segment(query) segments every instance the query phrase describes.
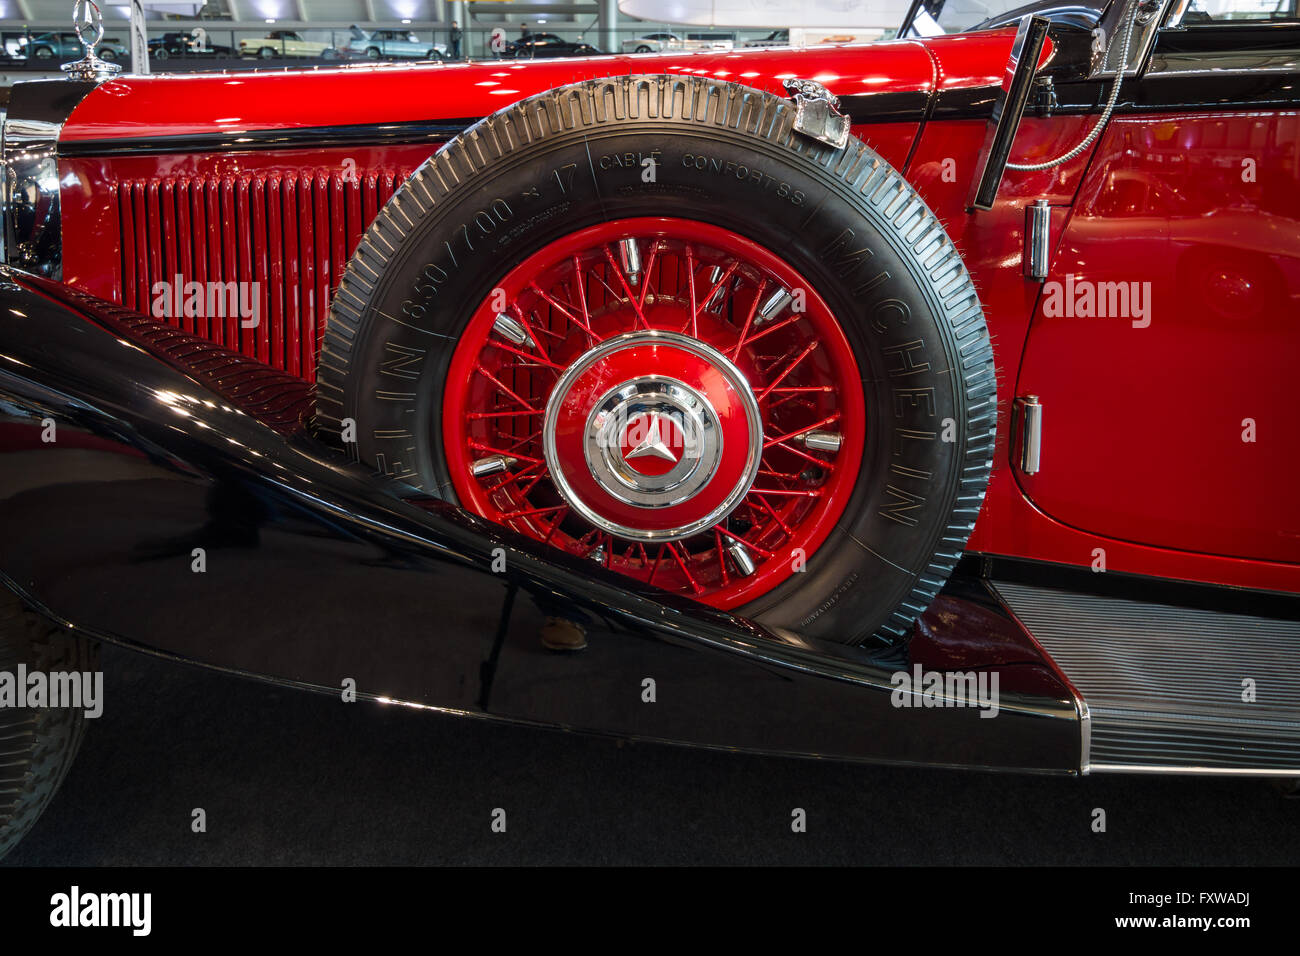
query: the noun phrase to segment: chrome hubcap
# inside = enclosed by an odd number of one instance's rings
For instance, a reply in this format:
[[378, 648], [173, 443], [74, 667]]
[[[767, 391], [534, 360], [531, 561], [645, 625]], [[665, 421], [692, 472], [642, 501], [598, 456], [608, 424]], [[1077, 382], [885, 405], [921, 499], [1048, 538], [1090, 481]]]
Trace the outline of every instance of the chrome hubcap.
[[757, 474], [762, 452], [762, 426], [757, 401], [744, 375], [719, 351], [691, 337], [655, 329], [619, 335], [589, 350], [564, 372], [549, 399], [543, 422], [544, 455], [561, 496], [572, 509], [608, 532], [647, 541], [675, 541], [711, 527], [726, 517], [750, 489]]

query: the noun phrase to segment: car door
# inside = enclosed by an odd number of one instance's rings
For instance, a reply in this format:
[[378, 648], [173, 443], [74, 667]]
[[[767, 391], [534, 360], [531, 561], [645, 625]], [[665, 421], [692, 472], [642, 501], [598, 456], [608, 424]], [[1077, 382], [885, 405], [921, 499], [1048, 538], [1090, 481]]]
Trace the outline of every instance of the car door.
[[1163, 548], [1300, 564], [1300, 399], [1300, 22], [1265, 13], [1251, 0], [1199, 0], [1158, 36], [1145, 75], [1125, 82], [1122, 108], [1110, 121], [1068, 216], [1027, 338], [1016, 394], [1042, 403], [1040, 467], [1036, 472], [1016, 474], [1024, 493], [1046, 514], [1084, 531]]

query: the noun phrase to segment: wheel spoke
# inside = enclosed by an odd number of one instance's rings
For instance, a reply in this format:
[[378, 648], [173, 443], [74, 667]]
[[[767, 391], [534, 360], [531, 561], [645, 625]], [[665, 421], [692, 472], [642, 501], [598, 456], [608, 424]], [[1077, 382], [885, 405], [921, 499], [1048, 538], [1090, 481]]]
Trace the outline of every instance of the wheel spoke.
[[769, 326], [764, 326], [761, 331], [749, 337], [742, 340], [736, 351], [745, 346], [751, 346], [756, 342], [772, 334], [779, 330], [794, 324], [800, 321], [801, 316], [796, 314], [786, 319]]
[[840, 420], [840, 413], [836, 412], [822, 420], [776, 438], [765, 440], [764, 447], [771, 447], [772, 445], [783, 444], [794, 438], [836, 421]]
[[666, 546], [686, 578], [693, 592], [697, 593], [701, 593], [702, 589], [697, 581], [690, 571], [684, 559], [673, 542], [669, 541]]
[[493, 342], [493, 347], [511, 353], [526, 360], [525, 362], [518, 363], [517, 368], [545, 368], [554, 370], [563, 371], [563, 367], [552, 361], [544, 355], [534, 355], [502, 342]]
[[526, 411], [533, 412], [539, 411], [503, 383], [480, 363], [476, 366], [476, 370], [483, 375], [490, 381], [504, 394], [522, 406]]
[[524, 517], [528, 517], [552, 513], [568, 506], [563, 505], [528, 509], [524, 509], [502, 513], [502, 518], [506, 520], [513, 520]]
[[569, 507], [565, 505], [560, 508], [545, 536], [542, 540], [542, 544], [549, 544], [552, 537], [559, 528], [562, 522], [569, 513]]
[[715, 526], [714, 530], [715, 548], [717, 555], [717, 560], [719, 575], [723, 583], [723, 586], [727, 586], [730, 582], [730, 577], [727, 570], [724, 554], [724, 547], [721, 534], [719, 529]]
[[783, 533], [788, 536], [793, 534], [792, 530], [788, 527], [766, 499], [763, 497], [761, 492], [755, 492], [751, 489], [750, 495], [755, 498], [766, 512], [781, 529]]
[[814, 339], [769, 385], [755, 397], [760, 403], [771, 393], [772, 389], [781, 383], [810, 354], [817, 349], [819, 342]]
[[[584, 331], [593, 342], [597, 340], [597, 336], [590, 327], [588, 321], [578, 319], [571, 310], [535, 285], [530, 287], [530, 291], [540, 297], [569, 321]], [[584, 320], [587, 314], [584, 295], [583, 300], [583, 306]], [[556, 365], [555, 367], [562, 368], [562, 366]]]
[[588, 345], [595, 344], [599, 339], [591, 328], [591, 322], [586, 290], [586, 273], [578, 256], [574, 255], [572, 259], [573, 270], [571, 278], [577, 297], [578, 305], [582, 314], [582, 320], [578, 321], [575, 317], [570, 316], [570, 320], [585, 332], [588, 338]]
[[733, 361], [737, 360], [742, 349], [745, 346], [748, 334], [761, 303], [763, 292], [766, 286], [766, 280], [761, 280], [757, 288], [754, 299], [748, 311], [738, 339], [733, 351], [730, 356]]
[[830, 463], [816, 457], [786, 442], [778, 442], [774, 446], [805, 460], [822, 468], [826, 468], [830, 467]]
[[489, 486], [489, 490], [493, 492], [500, 490], [512, 484], [516, 484], [521, 478], [536, 472], [544, 472], [544, 466], [539, 463], [537, 464], [532, 464], [527, 467], [516, 472], [511, 472], [495, 484]]
[[752, 542], [734, 534], [721, 525], [717, 525], [714, 530], [719, 533], [734, 541], [744, 545], [748, 548], [757, 552], [765, 558], [771, 558], [773, 553], [758, 546]]
[[[623, 274], [611, 251], [607, 247], [604, 251], [607, 261], [623, 288], [627, 301], [633, 305], [637, 321], [642, 328], [649, 329], [650, 326], [644, 315], [640, 301], [633, 292], [626, 278]], [[620, 298], [614, 290], [610, 289], [616, 298]]]
[[533, 457], [527, 456], [515, 450], [502, 450], [472, 439], [469, 443], [471, 448], [477, 451], [483, 451], [506, 455], [533, 464], [544, 467], [544, 462], [540, 459]]
[[471, 413], [467, 416], [470, 420], [491, 419], [505, 417], [530, 417], [544, 414], [544, 411], [540, 409], [532, 409], [524, 411], [509, 411], [477, 412]]
[[[638, 301], [638, 307], [643, 309], [646, 298], [651, 282], [651, 278], [658, 254], [659, 250], [659, 243], [655, 241], [650, 244], [649, 253], [644, 271], [644, 279], [641, 285], [640, 295]], [[659, 284], [656, 281], [656, 290]]]
[[695, 274], [695, 261], [692, 248], [688, 245], [685, 250], [687, 283], [688, 287], [688, 303], [690, 318], [687, 324], [691, 337], [698, 337], [698, 307], [696, 295]]

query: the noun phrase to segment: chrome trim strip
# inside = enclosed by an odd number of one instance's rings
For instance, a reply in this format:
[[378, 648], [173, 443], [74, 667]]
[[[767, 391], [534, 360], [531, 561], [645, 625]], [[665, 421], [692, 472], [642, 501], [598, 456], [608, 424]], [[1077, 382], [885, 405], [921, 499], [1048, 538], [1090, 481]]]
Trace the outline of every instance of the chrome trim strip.
[[1253, 52], [1236, 50], [1228, 51], [1159, 54], [1153, 57], [1146, 78], [1170, 79], [1203, 76], [1246, 75], [1288, 75], [1300, 73], [1300, 51], [1273, 51]]
[[8, 263], [7, 249], [8, 245], [9, 222], [8, 179], [8, 168], [4, 161], [5, 151], [5, 111], [0, 108], [0, 269]]
[[1164, 29], [1184, 29], [1182, 21], [1191, 4], [1191, 0], [1174, 0], [1170, 7], [1170, 10], [1165, 23]]
[[1087, 775], [1095, 768], [1091, 763], [1092, 727], [1091, 713], [1086, 699], [1075, 689], [1075, 702], [1080, 724], [1081, 747], [1080, 758], [1080, 775]]
[[1296, 778], [1298, 772], [1294, 769], [1248, 768], [1220, 768], [1191, 765], [1183, 766], [1105, 764], [1092, 764], [1090, 768], [1091, 772], [1108, 773], [1158, 774], [1260, 777], [1273, 777]]
[[1079, 689], [1030, 629], [1011, 604], [1008, 598], [1000, 589], [997, 582], [985, 575], [982, 579], [985, 586], [1038, 649], [1056, 673], [1059, 680], [1069, 692], [1079, 725], [1080, 742], [1079, 775], [1087, 775], [1093, 768], [1091, 761], [1092, 739], [1092, 720], [1089, 705]]
[[473, 117], [432, 122], [403, 122], [347, 125], [343, 126], [270, 129], [226, 130], [210, 133], [117, 138], [113, 139], [73, 140], [60, 145], [60, 156], [83, 156], [145, 155], [257, 151], [261, 150], [338, 147], [354, 145], [400, 145], [426, 143], [437, 145], [459, 134], [479, 120]]
[[26, 120], [9, 114], [4, 121], [4, 152], [1, 160], [5, 184], [3, 210], [8, 264], [55, 280], [62, 279], [61, 219], [56, 148], [60, 126], [40, 120]]

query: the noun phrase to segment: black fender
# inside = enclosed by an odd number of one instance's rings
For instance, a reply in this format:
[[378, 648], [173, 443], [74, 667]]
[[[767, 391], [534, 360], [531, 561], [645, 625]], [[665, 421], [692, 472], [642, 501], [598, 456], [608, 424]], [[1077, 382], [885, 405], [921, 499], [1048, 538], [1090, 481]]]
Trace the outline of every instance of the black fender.
[[[910, 659], [766, 630], [747, 620], [635, 584], [590, 562], [567, 557], [357, 465], [311, 436], [302, 421], [311, 404], [310, 386], [186, 333], [40, 278], [0, 268], [0, 578], [43, 615], [92, 638], [297, 687], [339, 694], [350, 680], [361, 698], [520, 722], [717, 748], [886, 762], [1067, 772], [1080, 769], [1080, 729], [1075, 701], [1052, 667], [976, 583], [956, 578], [943, 596], [942, 625], [924, 620]], [[895, 708], [891, 675], [920, 663], [918, 654], [943, 662], [939, 643], [962, 649], [963, 666], [1001, 668], [1000, 712], [985, 720], [974, 707]], [[590, 647], [578, 654], [544, 650], [537, 634], [545, 617], [559, 614], [584, 622]]]

